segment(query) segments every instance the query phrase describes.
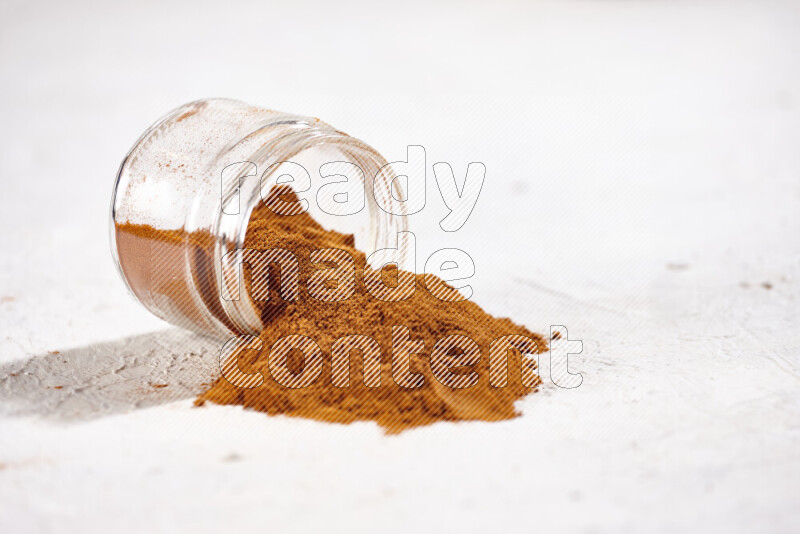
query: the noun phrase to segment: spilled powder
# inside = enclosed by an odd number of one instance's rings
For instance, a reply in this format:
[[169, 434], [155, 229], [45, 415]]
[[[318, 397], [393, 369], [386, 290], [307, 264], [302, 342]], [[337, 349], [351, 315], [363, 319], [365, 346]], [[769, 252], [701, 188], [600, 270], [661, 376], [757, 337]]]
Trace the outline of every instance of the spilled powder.
[[[507, 319], [492, 317], [471, 301], [445, 302], [434, 297], [425, 287], [441, 281], [416, 276], [416, 291], [408, 300], [388, 302], [377, 299], [368, 292], [364, 283], [365, 255], [354, 247], [353, 236], [324, 229], [307, 214], [282, 217], [261, 206], [254, 211], [248, 227], [245, 248], [260, 250], [279, 248], [293, 252], [299, 260], [300, 271], [299, 298], [295, 301], [280, 300], [278, 270], [270, 268], [268, 301], [258, 303], [265, 326], [261, 336], [263, 350], [243, 350], [238, 356], [238, 365], [243, 373], [261, 373], [265, 381], [259, 387], [248, 389], [235, 387], [222, 376], [196, 400], [196, 404], [236, 405], [271, 415], [281, 415], [344, 424], [360, 421], [374, 421], [388, 433], [398, 433], [410, 428], [446, 421], [500, 421], [520, 416], [514, 404], [539, 386], [535, 356], [528, 358], [515, 349], [508, 351], [508, 378], [506, 387], [495, 387], [490, 382], [489, 348], [492, 341], [501, 336], [516, 334], [530, 338], [536, 344], [528, 353], [547, 350], [545, 338]], [[299, 389], [288, 388], [276, 382], [270, 371], [270, 348], [280, 337], [299, 334], [313, 339], [323, 351], [322, 375], [309, 386]], [[323, 302], [309, 296], [307, 281], [319, 268], [333, 268], [336, 264], [311, 264], [310, 252], [323, 248], [338, 248], [351, 253], [356, 265], [355, 294], [345, 301]], [[456, 390], [441, 383], [433, 374], [430, 363], [431, 350], [439, 339], [452, 334], [466, 335], [476, 341], [482, 353], [478, 364], [453, 368], [456, 375], [477, 373], [477, 384]], [[381, 350], [380, 387], [365, 386], [363, 358], [360, 351], [351, 351], [349, 387], [337, 387], [333, 384], [331, 348], [337, 339], [352, 334], [365, 334], [377, 341]], [[410, 331], [411, 340], [424, 340], [424, 350], [410, 357], [410, 372], [422, 374], [424, 382], [419, 388], [408, 388], [397, 385], [392, 374], [392, 326], [406, 326]], [[295, 350], [288, 355], [287, 366], [291, 372], [302, 373], [304, 366], [302, 352]], [[388, 287], [397, 282], [398, 270], [387, 268], [380, 274]], [[245, 284], [250, 284], [249, 269], [244, 265]], [[285, 201], [291, 201], [286, 192], [279, 191]], [[522, 385], [524, 372], [530, 387]], [[452, 353], [455, 358], [460, 352], [456, 348]]]

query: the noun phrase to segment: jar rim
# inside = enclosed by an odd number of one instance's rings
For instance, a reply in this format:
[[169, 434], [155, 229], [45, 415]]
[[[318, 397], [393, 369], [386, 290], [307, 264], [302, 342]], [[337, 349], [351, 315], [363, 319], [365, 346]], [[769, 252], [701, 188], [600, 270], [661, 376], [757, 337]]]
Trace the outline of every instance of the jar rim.
[[[364, 142], [319, 121], [313, 123], [302, 121], [290, 125], [306, 127], [279, 136], [259, 149], [269, 154], [280, 163], [287, 162], [306, 152], [322, 146], [334, 147], [344, 155], [357, 160], [364, 173], [364, 188], [373, 190], [369, 196], [365, 190], [365, 196], [373, 201], [368, 203], [370, 219], [370, 241], [366, 254], [392, 245], [385, 238], [407, 230], [406, 217], [395, 217], [383, 211], [374, 199], [374, 181], [383, 170], [391, 171], [390, 164], [373, 148]], [[226, 218], [222, 208], [227, 200], [239, 190], [240, 207], [242, 203], [242, 196], [238, 180], [229, 183], [230, 188], [221, 195], [220, 209], [216, 212], [214, 222], [215, 247], [214, 260], [215, 268], [221, 268], [222, 258], [233, 252], [237, 257], [236, 265], [240, 263], [252, 212], [269, 192], [263, 190], [263, 185], [278, 169], [280, 165], [270, 164], [258, 178], [259, 186], [251, 189], [251, 194], [247, 199], [239, 217]], [[225, 300], [220, 296], [221, 303], [235, 323], [248, 334], [258, 334], [263, 327], [261, 320], [254, 316], [255, 311], [249, 299]], [[392, 173], [386, 187], [398, 189], [394, 198], [403, 198], [402, 188]], [[371, 178], [363, 168], [364, 158], [376, 172]], [[248, 135], [255, 135], [258, 131], [275, 126], [272, 122]], [[249, 161], [253, 162], [264, 159], [255, 154]], [[224, 276], [219, 272], [217, 277], [223, 284]], [[404, 205], [399, 203], [399, 209], [404, 210]]]

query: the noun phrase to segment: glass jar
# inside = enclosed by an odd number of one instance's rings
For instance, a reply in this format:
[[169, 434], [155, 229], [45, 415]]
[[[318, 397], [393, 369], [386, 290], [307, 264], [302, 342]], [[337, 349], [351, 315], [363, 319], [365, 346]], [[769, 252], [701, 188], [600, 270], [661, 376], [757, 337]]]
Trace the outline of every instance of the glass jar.
[[406, 230], [405, 217], [390, 214], [404, 213], [403, 192], [386, 160], [369, 146], [317, 119], [278, 112], [227, 99], [207, 99], [186, 104], [161, 118], [142, 135], [121, 163], [114, 187], [111, 208], [111, 250], [117, 267], [131, 294], [153, 314], [175, 325], [218, 337], [260, 333], [264, 326], [246, 285], [242, 284], [239, 299], [221, 298], [222, 262], [242, 253], [251, 212], [281, 177], [286, 164], [304, 166], [316, 187], [322, 186], [318, 171], [320, 163], [333, 162], [355, 163], [363, 172], [356, 183], [348, 179], [350, 185], [363, 188], [367, 209], [346, 218], [320, 210], [312, 195], [307, 193], [310, 214], [328, 228], [354, 234], [356, 246], [368, 253], [379, 249], [396, 247], [396, 234]]

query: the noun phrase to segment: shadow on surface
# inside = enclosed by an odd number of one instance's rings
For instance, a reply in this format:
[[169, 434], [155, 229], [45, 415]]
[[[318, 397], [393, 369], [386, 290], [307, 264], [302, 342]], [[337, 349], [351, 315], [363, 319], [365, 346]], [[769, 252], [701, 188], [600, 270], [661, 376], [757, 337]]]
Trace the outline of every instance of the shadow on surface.
[[177, 329], [172, 329], [63, 351], [56, 351], [0, 366], [0, 410], [13, 415], [33, 415], [59, 421], [77, 421], [126, 412], [191, 398], [204, 391], [219, 375], [218, 356], [221, 342]]

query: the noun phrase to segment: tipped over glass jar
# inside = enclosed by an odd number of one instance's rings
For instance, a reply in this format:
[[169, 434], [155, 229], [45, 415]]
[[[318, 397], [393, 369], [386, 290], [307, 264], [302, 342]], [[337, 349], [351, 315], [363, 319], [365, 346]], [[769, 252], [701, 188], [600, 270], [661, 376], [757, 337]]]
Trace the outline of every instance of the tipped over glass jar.
[[[112, 256], [131, 294], [152, 313], [172, 324], [217, 337], [244, 334], [258, 334], [264, 326], [248, 286], [242, 285], [239, 299], [222, 298], [222, 259], [238, 255], [243, 248], [252, 212], [277, 185], [305, 192], [309, 212], [323, 225], [355, 236], [356, 245], [367, 252], [393, 247], [398, 233], [405, 230], [405, 217], [391, 215], [403, 210], [401, 188], [390, 166], [380, 154], [366, 144], [315, 118], [278, 112], [227, 99], [206, 99], [186, 104], [162, 117], [142, 135], [122, 161], [113, 189], [110, 224]], [[321, 165], [332, 165], [328, 176], [345, 176], [353, 191], [364, 191], [366, 209], [344, 218], [312, 201], [326, 184], [321, 179], [303, 183], [298, 168], [313, 176]], [[357, 167], [361, 172], [337, 171]]]

